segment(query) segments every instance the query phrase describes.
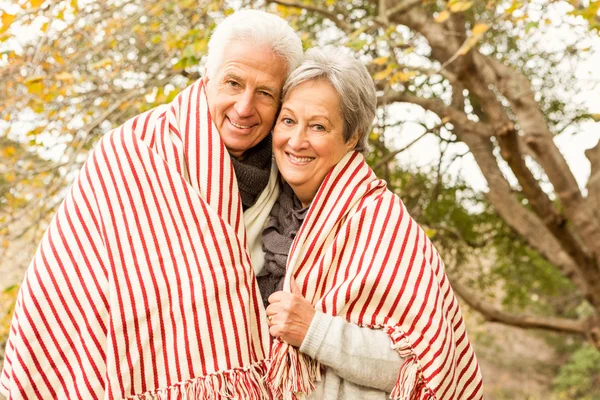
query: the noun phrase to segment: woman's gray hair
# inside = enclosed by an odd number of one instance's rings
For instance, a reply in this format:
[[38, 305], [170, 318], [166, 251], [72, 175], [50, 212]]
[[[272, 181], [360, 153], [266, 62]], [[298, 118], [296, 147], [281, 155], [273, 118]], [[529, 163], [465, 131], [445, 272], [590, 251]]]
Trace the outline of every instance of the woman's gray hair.
[[250, 46], [268, 46], [274, 54], [284, 59], [287, 65], [286, 77], [296, 68], [302, 59], [303, 54], [302, 43], [299, 37], [285, 20], [275, 15], [257, 10], [242, 10], [234, 13], [223, 20], [214, 30], [208, 44], [208, 52], [206, 66], [208, 76], [214, 76], [222, 61], [224, 51], [229, 43], [236, 41], [246, 43]]
[[359, 138], [354, 150], [365, 153], [368, 149], [368, 135], [371, 129], [376, 114], [377, 100], [375, 85], [365, 66], [358, 60], [345, 52], [343, 48], [327, 47], [323, 48], [313, 48], [307, 51], [303, 60], [299, 67], [292, 72], [285, 84], [283, 90], [282, 97], [283, 101], [293, 89], [308, 81], [323, 80], [331, 84], [337, 93], [341, 107], [341, 111], [344, 122], [344, 141], [347, 142], [357, 133]]

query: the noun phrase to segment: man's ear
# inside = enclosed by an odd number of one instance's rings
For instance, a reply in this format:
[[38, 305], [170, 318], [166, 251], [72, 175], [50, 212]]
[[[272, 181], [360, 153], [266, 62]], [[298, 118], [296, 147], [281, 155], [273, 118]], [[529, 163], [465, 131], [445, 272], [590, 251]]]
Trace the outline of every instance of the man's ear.
[[203, 84], [206, 86], [208, 83], [209, 79], [207, 71], [207, 70], [206, 66], [204, 69], [203, 78], [202, 76]]

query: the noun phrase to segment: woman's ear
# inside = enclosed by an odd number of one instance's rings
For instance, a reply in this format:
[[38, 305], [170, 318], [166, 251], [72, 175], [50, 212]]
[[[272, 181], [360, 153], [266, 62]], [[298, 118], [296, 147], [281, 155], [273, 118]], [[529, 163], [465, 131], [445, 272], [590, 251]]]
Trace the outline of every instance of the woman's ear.
[[355, 132], [355, 133], [346, 143], [347, 150], [349, 151], [353, 150], [356, 146], [359, 140], [360, 136], [358, 132]]

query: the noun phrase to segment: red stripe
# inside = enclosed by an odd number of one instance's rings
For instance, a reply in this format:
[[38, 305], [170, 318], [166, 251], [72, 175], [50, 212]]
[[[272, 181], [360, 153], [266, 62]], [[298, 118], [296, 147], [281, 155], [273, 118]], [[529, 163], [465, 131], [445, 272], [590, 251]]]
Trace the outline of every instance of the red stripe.
[[[112, 258], [112, 253], [109, 247], [110, 240], [105, 240], [105, 244], [108, 248], [108, 253], [111, 260], [111, 265], [117, 293], [116, 300], [119, 306], [119, 314], [121, 318], [121, 325], [123, 330], [124, 350], [127, 359], [130, 382], [134, 380], [134, 372], [131, 354], [128, 331], [128, 325], [126, 322], [123, 298], [121, 294], [126, 294], [120, 288], [118, 281], [118, 274], [116, 268], [116, 264]], [[104, 163], [114, 188], [116, 197], [120, 208], [123, 213], [126, 212], [122, 203], [118, 189], [118, 185], [108, 159], [104, 144], [99, 148], [106, 162]], [[125, 260], [120, 238], [118, 226], [114, 212], [110, 212], [110, 216], [113, 229], [114, 240], [117, 246], [117, 251], [121, 266], [125, 267]], [[120, 359], [118, 350], [116, 348], [118, 342], [115, 336], [113, 345], [115, 348], [115, 367], [121, 388], [121, 397], [126, 397], [122, 372], [119, 363]], [[134, 315], [137, 315], [136, 304], [134, 299], [132, 286], [127, 274], [125, 274], [125, 282], [129, 296], [129, 303], [132, 307]], [[108, 192], [106, 184], [102, 176], [99, 172], [97, 176], [101, 184], [105, 200], [108, 205], [112, 206], [112, 197]], [[139, 342], [139, 327], [138, 319], [134, 317], [134, 329], [137, 340], [138, 352], [142, 346]], [[140, 366], [143, 371], [143, 358], [140, 354]], [[131, 384], [130, 391], [130, 395], [132, 395], [133, 386]], [[96, 159], [94, 159], [97, 170], [99, 170]], [[128, 235], [129, 237], [129, 231], [126, 225]], [[113, 330], [115, 326], [110, 326]], [[124, 221], [125, 226], [127, 221]]]
[[[53, 242], [50, 230], [48, 232], [48, 242], [50, 245], [54, 256], [58, 262], [63, 279], [67, 282], [67, 284], [71, 298], [79, 311], [85, 323], [89, 337], [93, 342], [102, 359], [106, 360], [106, 354], [87, 318], [78, 296], [73, 289], [75, 286], [68, 274], [57, 250]], [[94, 310], [97, 319], [102, 322], [101, 318], [85, 282], [73, 253], [68, 244], [60, 223], [60, 214], [57, 214], [55, 218], [56, 227], [63, 246], [68, 256], [77, 278], [77, 282], [84, 292], [89, 304], [90, 309]], [[81, 334], [80, 329], [68, 307], [57, 284], [55, 284], [59, 296], [65, 308], [80, 335], [80, 338], [87, 352], [87, 348], [84, 336]], [[89, 360], [100, 382], [104, 382], [96, 366], [92, 361], [91, 356]], [[74, 238], [79, 241], [76, 232], [72, 232]], [[48, 272], [54, 280], [54, 276], [48, 268]], [[88, 259], [82, 254], [85, 263]], [[105, 329], [105, 325], [101, 322], [100, 326]], [[68, 215], [66, 208], [64, 213]], [[90, 268], [89, 263], [85, 265]], [[81, 245], [79, 250], [82, 251]]]
[[[340, 210], [335, 214], [336, 222], [336, 229], [339, 230], [341, 226], [340, 222], [347, 213], [353, 201], [360, 186], [368, 177], [366, 174], [354, 187], [350, 193], [348, 198]], [[316, 289], [320, 287], [324, 268], [323, 267], [324, 258], [317, 269], [318, 273], [316, 285]], [[322, 240], [322, 243], [314, 257], [315, 261], [319, 259], [327, 240]], [[315, 263], [310, 265], [307, 273], [309, 276], [317, 264]], [[312, 297], [311, 301], [313, 304], [316, 300], [317, 291], [315, 291], [315, 295]], [[326, 219], [332, 218], [333, 206]], [[350, 179], [354, 178], [357, 174], [357, 170], [351, 175]], [[321, 236], [323, 228], [322, 224], [318, 235]], [[326, 238], [331, 232], [324, 232]], [[325, 288], [323, 285], [322, 292]]]
[[[403, 259], [406, 246], [408, 238], [408, 235], [405, 235], [403, 243], [400, 250], [399, 254], [393, 267], [393, 271], [384, 292], [390, 294], [392, 286], [396, 281], [396, 276], [398, 275], [400, 264]], [[398, 231], [402, 223], [405, 211], [404, 207], [400, 207], [399, 214], [396, 225], [394, 229]], [[381, 298], [381, 299], [374, 312], [374, 315], [379, 315], [386, 300], [387, 300], [385, 296]], [[389, 319], [394, 312], [396, 307], [394, 304], [390, 309], [390, 311], [388, 315], [384, 317], [384, 324], [386, 324]], [[399, 291], [399, 296], [401, 296], [403, 292]], [[398, 302], [399, 298], [398, 296], [397, 300]]]
[[[478, 372], [478, 371], [477, 367], [473, 372], [471, 376], [469, 378], [465, 383], [461, 385], [462, 389], [458, 396], [458, 398], [462, 398], [463, 395], [465, 391], [469, 385], [475, 378]], [[471, 356], [467, 365], [463, 370], [459, 376], [458, 380], [460, 383], [460, 380], [462, 376], [470, 366], [474, 360], [474, 354], [471, 354]], [[473, 395], [472, 393], [470, 397], [474, 396]]]
[[[50, 279], [54, 289], [54, 293], [58, 295], [62, 309], [66, 312], [72, 326], [76, 331], [88, 361], [93, 367], [97, 378], [102, 381], [99, 373], [83, 336], [79, 325], [76, 321], [62, 293], [51, 267], [45, 269]], [[36, 269], [36, 275], [40, 281], [40, 286], [43, 290], [46, 302], [51, 307], [54, 320], [59, 321], [58, 325], [61, 331], [71, 348], [71, 352], [76, 358], [80, 369], [84, 371], [84, 365], [76, 346], [66, 329], [52, 301], [49, 293], [42, 281]], [[64, 272], [64, 265], [56, 249], [52, 239], [51, 230], [48, 230], [46, 236], [59, 268], [63, 271], [63, 275], [71, 292], [71, 301], [77, 302], [75, 294], [72, 291], [72, 284]], [[87, 388], [90, 394], [94, 395], [93, 390], [86, 374], [82, 374]], [[51, 265], [48, 261], [42, 248], [40, 248], [40, 254], [46, 266]], [[73, 374], [74, 381], [76, 380]], [[86, 322], [88, 320], [84, 317]]]
[[[27, 339], [27, 336], [19, 324], [19, 334], [22, 338], [22, 342], [26, 347], [33, 361], [37, 374], [39, 374], [54, 398], [56, 398], [56, 393], [44, 370], [39, 361], [36, 353]], [[55, 373], [56, 373], [56, 366], [53, 358], [49, 354], [46, 344], [41, 336], [37, 326], [33, 321], [27, 309], [24, 306], [22, 309], [29, 325], [41, 348], [46, 360], [47, 360]], [[22, 367], [26, 372], [29, 380], [33, 385], [33, 381], [27, 369], [27, 364], [23, 362], [19, 352], [15, 352], [15, 355], [20, 367]], [[68, 393], [65, 382], [61, 374], [57, 374], [57, 376], [65, 393]], [[29, 288], [29, 279], [27, 275], [25, 280]], [[45, 324], [45, 315], [41, 315]], [[36, 304], [36, 300], [32, 294], [32, 298]], [[13, 378], [16, 376], [13, 373]]]
[[[130, 227], [128, 215], [134, 218], [134, 222], [138, 229], [138, 235], [136, 235], [142, 242], [142, 246], [146, 248], [144, 236], [141, 230], [139, 220], [136, 213], [131, 213], [127, 211], [136, 209], [129, 186], [126, 181], [126, 175], [124, 172], [121, 160], [118, 154], [114, 139], [116, 138], [112, 135], [108, 138], [114, 154], [119, 174], [118, 178], [110, 172], [116, 192], [117, 197], [123, 218], [122, 222], [125, 228], [126, 233], [136, 274], [138, 279], [143, 300], [143, 304], [144, 316], [147, 322], [148, 336], [148, 340], [151, 347], [151, 355], [155, 354], [154, 334], [152, 327], [152, 321], [147, 291], [141, 272], [136, 250], [133, 241], [133, 235]], [[142, 337], [141, 328], [139, 324], [139, 315], [134, 303], [133, 290], [129, 278], [129, 274], [125, 271], [125, 275], [131, 290], [132, 311], [133, 311], [136, 335], [136, 340], [140, 366], [141, 389], [142, 392], [147, 391], [146, 374], [141, 371], [145, 371], [144, 364], [144, 350], [142, 344]], [[158, 385], [158, 377], [156, 361], [154, 357], [151, 357], [153, 375], [155, 388]], [[125, 193], [129, 201], [129, 207], [126, 206], [119, 192], [120, 187], [125, 188]], [[135, 385], [131, 386], [131, 395], [134, 395], [136, 391]], [[125, 268], [127, 265], [123, 257], [121, 267]], [[146, 257], [146, 263], [148, 262], [147, 253], [143, 252]], [[124, 151], [123, 139], [120, 140]], [[121, 130], [121, 138], [123, 134]]]
[[[107, 240], [106, 228], [102, 219], [100, 219], [103, 234], [102, 241], [106, 248], [106, 252], [111, 269], [112, 274], [114, 278], [115, 289], [117, 293], [121, 293], [120, 286], [117, 278], [110, 240]], [[105, 200], [108, 200], [106, 185], [101, 173], [91, 175], [89, 168], [92, 163], [98, 172], [99, 170], [96, 155], [99, 150], [96, 150], [89, 162], [85, 164], [85, 175], [90, 179], [96, 177], [102, 188]], [[116, 330], [114, 324], [114, 318], [110, 318], [110, 326], [111, 342], [113, 350], [113, 355], [115, 362], [120, 362], [119, 351], [119, 342], [116, 337]], [[126, 326], [124, 322], [123, 302], [118, 301], [122, 325], [124, 326], [124, 335], [125, 349], [129, 349], [129, 343]], [[120, 365], [115, 365], [115, 369], [120, 389], [120, 397], [125, 397], [125, 392]], [[89, 186], [92, 192], [97, 205], [99, 204], [98, 197], [93, 186]], [[126, 351], [127, 362], [130, 369], [132, 368], [130, 352]], [[114, 231], [119, 252], [121, 252], [120, 243], [118, 239], [118, 232]], [[106, 371], [106, 381], [110, 382], [112, 377], [108, 373], [108, 365]], [[115, 226], [114, 213], [109, 213], [112, 220], [112, 226]], [[104, 144], [102, 139], [96, 148], [100, 149]], [[111, 203], [106, 201], [107, 206]], [[109, 313], [112, 311], [109, 306]]]
[[[366, 287], [366, 283], [370, 275], [377, 254], [382, 243], [381, 236], [375, 238], [375, 248], [371, 254], [371, 259], [360, 283], [359, 291], [350, 305], [349, 304], [347, 315], [350, 316], [360, 298], [362, 302], [362, 294]], [[373, 236], [378, 220], [378, 215], [379, 215], [383, 199], [381, 197], [376, 203], [372, 221], [369, 230], [369, 239], [366, 243], [373, 244]], [[362, 325], [366, 306], [368, 306], [368, 301], [371, 297], [370, 295], [361, 312], [359, 312], [358, 323]], [[389, 208], [385, 220], [387, 221], [391, 212], [391, 208]], [[372, 287], [376, 289], [376, 282]], [[363, 251], [363, 255], [367, 253], [367, 251]], [[379, 270], [383, 271], [383, 267]], [[361, 261], [360, 265], [362, 265]]]
[[[184, 254], [186, 270], [188, 276], [189, 290], [192, 296], [191, 303], [194, 326], [200, 359], [204, 360], [204, 350], [202, 342], [202, 336], [200, 332], [199, 321], [199, 316], [196, 297], [196, 292], [192, 277], [194, 276], [186, 254]], [[179, 196], [175, 195], [177, 192], [175, 188], [173, 179], [169, 179], [170, 189], [173, 194], [173, 199], [175, 202], [181, 223], [185, 227], [186, 238], [190, 244], [194, 244], [187, 218], [184, 213], [181, 203], [179, 200]], [[188, 187], [184, 185], [185, 203], [191, 210], [195, 210], [192, 200], [190, 196], [190, 191]], [[200, 263], [196, 248], [196, 246], [191, 246], [195, 267], [200, 269]], [[193, 235], [203, 235], [196, 220], [196, 229]], [[205, 363], [201, 363], [202, 371], [202, 376], [206, 375], [207, 371]], [[193, 211], [193, 219], [196, 219], [196, 215]], [[202, 287], [205, 287], [202, 278], [201, 280]], [[208, 313], [205, 313], [205, 318], [208, 318]], [[190, 371], [194, 372], [192, 367]]]
[[[77, 243], [78, 253], [83, 259], [86, 268], [93, 280], [96, 291], [95, 295], [100, 298], [104, 308], [103, 312], [107, 313], [109, 308], [108, 301], [101, 287], [95, 272], [96, 266], [102, 264], [99, 254], [90, 233], [85, 224], [80, 224], [83, 228], [86, 235], [86, 243], [91, 244], [97, 259], [93, 267], [87, 256], [87, 251], [85, 251], [79, 237], [76, 233], [76, 229], [67, 207], [65, 213], [70, 232]], [[107, 329], [103, 316], [100, 315], [100, 308], [96, 301], [92, 298], [90, 292], [84, 282], [80, 272], [78, 270], [78, 275], [85, 290], [86, 297], [88, 301], [91, 310], [93, 310], [97, 322], [106, 337]], [[83, 221], [81, 213], [75, 201], [75, 197], [71, 197], [73, 208], [79, 221]], [[64, 234], [59, 227], [59, 233], [64, 246], [67, 247], [66, 239]], [[75, 267], [77, 264], [70, 254], [71, 261]], [[103, 358], [105, 359], [105, 353], [102, 351]], [[102, 282], [106, 285], [106, 280]]]
[[[72, 367], [67, 358], [60, 343], [56, 338], [53, 331], [55, 327], [50, 325], [47, 320], [44, 311], [46, 311], [45, 307], [41, 307], [36, 297], [32, 291], [30, 295], [34, 303], [36, 310], [44, 325], [45, 330], [49, 335], [62, 360], [70, 374], [73, 382], [77, 382]], [[48, 293], [38, 272], [34, 265], [34, 273], [45, 297], [45, 301], [44, 305], [49, 305], [54, 318], [64, 335], [65, 329], [62, 323], [61, 319], [57, 318], [57, 313], [55, 308], [48, 298]], [[48, 265], [42, 248], [39, 249], [39, 254], [42, 258], [45, 265]], [[28, 316], [28, 312], [24, 307], [31, 326], [34, 327], [34, 321]], [[81, 397], [78, 385], [75, 385], [75, 389], [80, 399]], [[71, 346], [71, 350], [74, 350], [74, 345], [68, 338], [67, 340]], [[69, 393], [64, 383], [63, 382], [63, 387], [66, 393]], [[46, 346], [42, 341], [41, 343], [42, 338], [39, 338], [41, 346]], [[81, 360], [79, 360], [79, 367], [82, 368]], [[53, 369], [58, 376], [57, 368]], [[76, 350], [74, 356], [79, 357]], [[49, 354], [45, 356], [50, 359]]]
[[[339, 289], [334, 292], [333, 299], [332, 315], [335, 316], [338, 314], [337, 306], [338, 302], [337, 297], [341, 290], [341, 286]], [[363, 208], [359, 215], [358, 232], [362, 231], [362, 226], [364, 222], [365, 213]], [[356, 252], [358, 244], [358, 240], [354, 240], [354, 242], [351, 253], [350, 259], [354, 259]], [[344, 279], [344, 283], [348, 277], [348, 272], [346, 268]], [[350, 286], [348, 284], [348, 289]], [[349, 223], [348, 226], [349, 228]]]
[[[362, 324], [367, 309], [378, 287], [378, 283], [381, 281], [385, 268], [379, 268], [379, 272], [371, 289], [364, 303], [364, 305], [358, 317], [359, 324]], [[383, 228], [381, 230], [380, 236], [378, 239], [371, 263], [372, 264], [378, 251], [380, 245], [385, 239], [387, 243], [394, 243], [397, 235], [399, 224], [397, 223], [393, 229], [391, 238], [386, 238], [387, 229]], [[388, 246], [387, 250], [381, 264], [384, 266], [388, 265], [388, 262], [391, 255], [392, 246]], [[384, 221], [390, 221], [390, 216], [393, 209], [393, 204], [389, 204], [387, 213]], [[376, 314], [373, 314], [370, 322], [373, 326], [375, 324]], [[386, 297], [388, 292], [384, 291], [383, 294], [382, 299]]]
[[27, 396], [25, 391], [16, 375], [13, 375], [14, 382], [16, 383], [18, 388], [21, 395], [24, 399], [29, 399], [29, 397]]
[[[140, 151], [139, 145], [135, 139], [133, 145], [137, 160], [146, 166], [142, 169], [152, 196], [152, 200], [156, 208], [162, 230], [157, 233], [148, 206], [148, 202], [143, 194], [145, 190], [141, 182], [126, 144], [122, 138], [123, 149], [139, 193], [142, 197], [141, 201], [156, 252], [160, 254], [161, 245], [158, 240], [158, 233], [167, 246], [171, 259], [175, 266], [175, 260], [170, 239], [166, 227], [163, 214], [154, 189], [154, 184], [148, 174], [149, 163], [154, 168], [155, 162], [152, 158], [151, 152], [148, 156], [149, 160], [145, 161]], [[170, 368], [168, 361], [170, 358], [168, 353], [166, 336], [162, 305], [162, 294], [159, 288], [153, 268], [148, 268], [151, 278], [156, 298], [156, 305], [158, 312], [162, 349], [167, 385], [171, 383]], [[181, 381], [181, 370], [177, 342], [177, 329], [174, 314], [171, 305], [173, 304], [170, 284], [163, 257], [159, 257], [158, 261], [161, 273], [165, 283], [169, 307], [169, 314], [174, 343], [174, 355], [176, 370], [176, 382]], [[147, 265], [151, 266], [150, 257], [139, 218], [135, 217], [135, 221], [142, 244]], [[151, 342], [154, 377], [154, 388], [158, 388], [159, 384], [158, 373], [156, 362], [154, 343]], [[152, 341], [152, 325], [149, 325], [149, 340]], [[132, 207], [134, 203], [128, 189], [128, 193]]]
[[[348, 211], [344, 208], [338, 211], [332, 206], [327, 207], [327, 200], [334, 200], [331, 195], [336, 185], [343, 176], [345, 171], [349, 169], [350, 164], [346, 164], [342, 169], [342, 172], [334, 178], [332, 185], [324, 196], [324, 204], [319, 204], [317, 198], [320, 194], [321, 190], [320, 188], [313, 203], [318, 204], [320, 206], [310, 208], [305, 221], [310, 221], [313, 223], [306, 226], [311, 225], [318, 220], [323, 209], [330, 209], [325, 219], [326, 221], [334, 217], [337, 221]], [[315, 239], [311, 241], [307, 250], [296, 270], [294, 277], [297, 278], [299, 273], [310, 258], [319, 237], [323, 236], [323, 230], [324, 226], [322, 223], [315, 235]], [[353, 179], [356, 175], [360, 168], [358, 165], [352, 172], [349, 180]], [[303, 294], [307, 292], [308, 280], [305, 280], [301, 289]], [[311, 217], [313, 209], [318, 209], [317, 214], [313, 217]], [[302, 236], [302, 231], [305, 224], [303, 224], [297, 236]], [[308, 273], [309, 275], [314, 265], [309, 267]], [[315, 258], [319, 256], [321, 249], [319, 249]], [[290, 259], [293, 251], [293, 248], [288, 259]], [[346, 202], [344, 206], [348, 206], [349, 202]], [[328, 176], [333, 174], [333, 170], [328, 175]], [[332, 213], [336, 211], [335, 215]], [[312, 230], [312, 225], [310, 229]], [[328, 234], [329, 232], [324, 233]]]
[[[182, 250], [185, 248], [179, 228], [180, 221], [175, 219], [170, 202], [174, 200], [180, 212], [181, 219], [185, 220], [181, 212], [181, 207], [173, 187], [171, 187], [171, 197], [167, 197], [162, 183], [162, 179], [156, 179], [164, 204], [168, 205], [165, 207], [171, 220], [171, 225], [175, 230], [179, 247], [182, 251], [183, 260], [188, 274], [188, 281], [191, 285], [191, 273], [190, 264], [186, 252]], [[186, 356], [188, 373], [187, 379], [195, 377], [189, 338], [187, 334], [188, 331], [185, 304], [181, 301], [177, 301], [181, 313], [183, 330], [184, 334], [183, 337]], [[174, 273], [175, 277], [177, 289], [178, 299], [182, 299], [183, 295], [181, 277], [179, 273]], [[171, 241], [167, 239], [167, 244], [169, 253], [173, 267], [177, 267], [177, 263], [172, 246]], [[155, 177], [161, 176], [157, 169], [157, 162], [152, 162], [151, 165]], [[159, 213], [163, 232], [167, 232], [166, 224], [162, 213]], [[191, 303], [195, 305], [195, 294], [192, 288], [190, 291], [192, 296]], [[174, 304], [171, 296], [170, 285], [167, 288], [169, 295], [169, 303]], [[173, 325], [174, 340], [177, 344], [177, 331]], [[158, 209], [159, 207], [159, 202], [153, 189], [153, 195]], [[179, 361], [176, 359], [176, 366], [178, 369], [178, 380], [180, 375], [179, 368]], [[173, 186], [173, 180], [170, 176], [168, 180]], [[197, 338], [200, 327], [196, 326]], [[186, 230], [188, 224], [182, 223]], [[188, 232], [188, 236], [191, 242], [191, 238]], [[166, 270], [162, 273], [166, 274]], [[194, 308], [194, 316], [195, 314], [195, 306]], [[173, 313], [171, 309], [171, 317]], [[149, 181], [149, 176], [146, 177]]]
[[[94, 267], [91, 267], [91, 263], [87, 258], [87, 252], [83, 250], [83, 247], [78, 237], [76, 237], [80, 253], [85, 257], [88, 268], [94, 282], [97, 292], [97, 294], [100, 298], [105, 310], [109, 310], [109, 303], [105, 293], [102, 289], [96, 273], [96, 267], [100, 267], [103, 273], [104, 282], [106, 283], [108, 278], [108, 273], [94, 239], [89, 229], [87, 224], [80, 223], [86, 219], [83, 216], [75, 196], [71, 198], [76, 217], [76, 221], [79, 222], [84, 231], [86, 235], [86, 243], [92, 247], [93, 254], [96, 256]], [[96, 219], [87, 199], [87, 197], [84, 193], [79, 183], [80, 189], [78, 193], [84, 200], [86, 204], [85, 209], [89, 211], [88, 215], [96, 222]], [[65, 213], [71, 230], [75, 231], [75, 226], [71, 218], [69, 213]], [[106, 335], [107, 329], [103, 320], [101, 318], [98, 322], [103, 326], [103, 330]], [[101, 238], [101, 232], [98, 225], [95, 234], [97, 234], [96, 239]]]

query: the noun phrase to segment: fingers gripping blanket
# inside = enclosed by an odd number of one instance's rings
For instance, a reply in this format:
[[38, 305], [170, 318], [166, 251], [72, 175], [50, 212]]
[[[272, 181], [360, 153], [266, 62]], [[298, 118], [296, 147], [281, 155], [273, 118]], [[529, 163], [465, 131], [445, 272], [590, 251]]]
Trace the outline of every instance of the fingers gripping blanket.
[[[304, 296], [321, 312], [344, 317], [349, 322], [375, 329], [383, 329], [388, 333], [392, 347], [398, 350], [405, 361], [391, 397], [395, 399], [482, 399], [482, 380], [476, 358], [468, 339], [457, 301], [450, 286], [441, 258], [423, 231], [408, 214], [400, 199], [388, 190], [384, 181], [377, 179], [360, 154], [353, 152], [346, 155], [324, 180], [293, 243], [288, 260], [284, 289], [289, 291], [291, 278], [295, 278]], [[320, 367], [317, 362], [298, 352], [296, 348], [277, 340], [273, 344], [271, 365], [268, 372], [269, 383], [277, 398], [300, 399], [299, 393], [310, 393], [320, 376]]]
[[211, 398], [263, 398], [267, 396], [262, 380], [269, 343], [268, 329], [247, 251], [241, 204], [230, 158], [210, 118], [202, 85], [199, 80], [178, 95], [171, 104], [159, 107], [137, 117], [103, 137], [93, 152], [54, 218], [26, 274], [17, 302], [6, 350], [4, 369], [0, 381], [0, 391], [10, 398], [109, 399], [132, 398]]

